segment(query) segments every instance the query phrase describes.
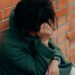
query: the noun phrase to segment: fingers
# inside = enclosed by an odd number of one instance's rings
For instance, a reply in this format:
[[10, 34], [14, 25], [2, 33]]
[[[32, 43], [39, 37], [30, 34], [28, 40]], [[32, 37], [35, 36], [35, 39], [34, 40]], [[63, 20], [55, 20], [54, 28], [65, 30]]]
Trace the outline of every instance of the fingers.
[[48, 71], [47, 71], [45, 75], [48, 75]]
[[50, 69], [47, 71], [47, 75], [59, 75], [59, 69], [55, 70], [57, 69], [53, 70], [55, 69]]
[[59, 75], [59, 72], [54, 72], [50, 71], [52, 72], [47, 73], [47, 75]]

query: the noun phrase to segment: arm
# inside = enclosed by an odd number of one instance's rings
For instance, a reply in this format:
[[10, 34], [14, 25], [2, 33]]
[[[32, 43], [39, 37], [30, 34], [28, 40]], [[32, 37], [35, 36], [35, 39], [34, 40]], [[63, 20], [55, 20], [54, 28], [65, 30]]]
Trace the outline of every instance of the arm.
[[[17, 42], [14, 42], [17, 40], [9, 39], [5, 41], [4, 46], [4, 50], [6, 51], [4, 51], [6, 59], [7, 59], [7, 61], [13, 65], [14, 65], [19, 68], [33, 75], [39, 75], [39, 70], [40, 68], [40, 72], [43, 73], [44, 73], [43, 71], [44, 69], [45, 64], [43, 63], [49, 59], [45, 60], [47, 59], [43, 57], [47, 57], [47, 58], [51, 56], [49, 55], [53, 53], [50, 53], [49, 49], [47, 47], [40, 43], [39, 46], [39, 47], [38, 51], [40, 55], [37, 55], [37, 57], [32, 57], [27, 51], [27, 49], [26, 49], [22, 46], [23, 45]], [[43, 61], [44, 58], [45, 61]], [[46, 67], [47, 69], [47, 66]]]
[[[14, 42], [15, 43], [10, 44], [12, 43], [10, 43], [4, 46], [5, 50], [4, 48], [5, 53], [4, 51], [5, 55], [5, 56], [7, 60], [10, 64], [14, 65], [19, 68], [33, 75], [37, 75], [36, 71], [36, 67], [34, 59], [27, 53], [25, 53], [23, 52], [23, 48], [21, 48], [21, 46]], [[16, 46], [16, 44], [17, 44], [17, 45]]]
[[67, 63], [67, 62], [64, 57], [62, 53], [60, 48], [57, 46], [56, 46], [54, 42], [50, 39], [49, 42], [50, 45], [49, 44], [49, 48], [51, 46], [55, 51], [55, 53], [54, 57], [57, 57], [59, 59], [60, 63], [60, 64], [64, 64]]

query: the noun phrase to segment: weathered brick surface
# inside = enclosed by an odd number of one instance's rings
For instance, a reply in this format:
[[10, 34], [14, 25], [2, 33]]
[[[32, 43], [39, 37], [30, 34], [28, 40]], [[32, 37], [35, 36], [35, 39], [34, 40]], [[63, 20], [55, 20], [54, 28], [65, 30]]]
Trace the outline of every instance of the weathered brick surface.
[[2, 20], [2, 11], [0, 11], [0, 20]]
[[8, 19], [11, 11], [20, 0], [0, 0], [0, 32], [8, 28], [9, 27], [8, 24]]
[[9, 28], [8, 24], [9, 26], [8, 20], [1, 22], [0, 25], [0, 32]]
[[55, 9], [56, 9], [56, 13], [58, 14], [56, 14], [58, 18], [58, 30], [54, 31], [53, 36], [53, 37], [57, 39], [58, 46], [62, 49], [61, 50], [66, 58], [69, 60], [67, 61], [74, 62], [75, 60], [75, 0], [53, 0]]

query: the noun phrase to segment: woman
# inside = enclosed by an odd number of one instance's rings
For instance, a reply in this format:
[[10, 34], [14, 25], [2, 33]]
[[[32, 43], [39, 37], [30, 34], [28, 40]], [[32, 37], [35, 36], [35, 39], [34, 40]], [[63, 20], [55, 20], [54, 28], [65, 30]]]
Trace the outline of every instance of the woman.
[[51, 35], [53, 31], [55, 24], [55, 12], [53, 8], [52, 2], [50, 2], [46, 0], [24, 0], [26, 1], [21, 1], [17, 4], [16, 8], [12, 12], [10, 16], [9, 24], [10, 26], [9, 30], [5, 31], [4, 34], [4, 38], [2, 46], [2, 50], [1, 61], [1, 67], [2, 75], [73, 75], [75, 74], [71, 74], [73, 70], [71, 72], [72, 66], [72, 64], [66, 61], [63, 56], [59, 48], [55, 45], [54, 44], [51, 39]]

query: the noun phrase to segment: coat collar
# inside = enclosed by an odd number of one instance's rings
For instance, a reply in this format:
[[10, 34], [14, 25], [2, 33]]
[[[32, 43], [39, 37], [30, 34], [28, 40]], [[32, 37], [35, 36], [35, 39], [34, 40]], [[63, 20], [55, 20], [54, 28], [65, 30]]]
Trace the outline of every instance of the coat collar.
[[36, 46], [39, 40], [40, 40], [38, 36], [32, 36], [28, 34], [25, 34], [25, 35], [20, 32], [16, 27], [15, 29], [14, 17], [15, 13], [14, 15], [14, 11], [11, 11], [11, 13], [9, 19], [9, 25], [11, 33], [13, 33], [17, 38], [21, 39], [21, 42], [22, 40], [27, 47], [32, 43], [36, 44], [34, 45]]
[[[14, 14], [14, 11], [12, 11], [9, 18], [9, 26], [10, 26], [10, 31], [11, 31], [11, 33], [13, 33], [17, 38], [20, 39], [23, 43], [25, 47], [29, 47], [31, 44], [34, 44], [36, 49], [37, 48], [39, 42], [40, 43], [40, 38], [38, 36], [32, 36], [28, 34], [25, 35], [21, 33], [17, 28], [15, 28], [14, 17], [15, 14]], [[50, 39], [51, 40], [51, 39]], [[50, 42], [51, 42], [51, 41]]]

